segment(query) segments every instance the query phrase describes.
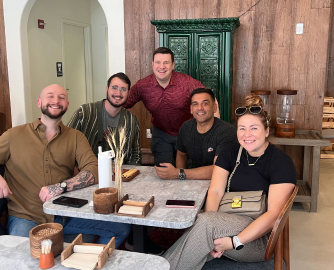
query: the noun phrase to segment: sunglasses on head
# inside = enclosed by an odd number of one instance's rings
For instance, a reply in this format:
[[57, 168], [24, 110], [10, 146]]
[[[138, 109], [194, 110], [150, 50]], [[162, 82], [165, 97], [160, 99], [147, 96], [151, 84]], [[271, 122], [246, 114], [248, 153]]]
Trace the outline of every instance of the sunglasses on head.
[[257, 114], [261, 113], [262, 109], [262, 107], [260, 106], [252, 106], [250, 107], [240, 107], [236, 108], [235, 113], [237, 116], [241, 116], [245, 114], [247, 111], [247, 110], [252, 114]]

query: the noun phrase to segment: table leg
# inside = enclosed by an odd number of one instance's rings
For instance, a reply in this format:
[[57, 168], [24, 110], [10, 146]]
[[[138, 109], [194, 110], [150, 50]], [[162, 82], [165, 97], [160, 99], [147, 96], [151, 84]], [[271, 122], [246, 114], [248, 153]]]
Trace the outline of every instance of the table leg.
[[317, 202], [319, 190], [319, 183], [320, 163], [320, 146], [314, 146], [313, 148], [313, 152], [312, 171], [312, 180], [311, 195], [310, 212], [317, 212]]
[[305, 146], [304, 149], [304, 155], [303, 172], [303, 178], [302, 178], [304, 182], [308, 182], [309, 180], [310, 163], [311, 153], [311, 147], [309, 146]]
[[146, 253], [147, 251], [147, 242], [144, 240], [147, 239], [148, 232], [147, 230], [147, 226], [139, 225], [133, 225], [133, 251], [142, 253]]

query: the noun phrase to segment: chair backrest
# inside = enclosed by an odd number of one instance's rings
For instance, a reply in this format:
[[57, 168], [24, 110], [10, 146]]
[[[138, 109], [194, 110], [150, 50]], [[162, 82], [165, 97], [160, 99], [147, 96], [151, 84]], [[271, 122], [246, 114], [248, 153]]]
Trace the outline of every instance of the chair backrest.
[[6, 129], [6, 116], [5, 114], [0, 112], [0, 135], [1, 137], [2, 133], [4, 133]]
[[289, 216], [290, 210], [291, 210], [294, 199], [297, 194], [298, 190], [298, 187], [296, 186], [287, 202], [284, 206], [277, 219], [271, 233], [266, 249], [265, 256], [265, 258], [268, 262], [272, 257], [273, 253], [274, 253], [277, 241], [285, 226], [287, 220]]

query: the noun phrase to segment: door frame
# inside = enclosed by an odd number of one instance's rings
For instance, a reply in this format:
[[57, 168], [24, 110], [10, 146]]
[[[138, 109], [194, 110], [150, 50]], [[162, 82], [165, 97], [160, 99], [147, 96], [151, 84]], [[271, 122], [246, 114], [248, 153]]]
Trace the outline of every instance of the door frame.
[[109, 42], [108, 35], [108, 25], [104, 25], [105, 33], [105, 40], [106, 56], [106, 66], [107, 76], [108, 80], [110, 76], [109, 67], [109, 44], [108, 40]]
[[[65, 63], [64, 39], [64, 26], [65, 24], [69, 25], [82, 27], [84, 30], [84, 35], [85, 61], [85, 66], [86, 88], [86, 103], [90, 103], [93, 102], [93, 85], [92, 62], [91, 39], [91, 29], [89, 24], [84, 23], [66, 19], [62, 18], [61, 21], [61, 31], [62, 53], [62, 59], [63, 63]], [[66, 82], [66, 65], [64, 64], [63, 67], [64, 88], [67, 89]]]

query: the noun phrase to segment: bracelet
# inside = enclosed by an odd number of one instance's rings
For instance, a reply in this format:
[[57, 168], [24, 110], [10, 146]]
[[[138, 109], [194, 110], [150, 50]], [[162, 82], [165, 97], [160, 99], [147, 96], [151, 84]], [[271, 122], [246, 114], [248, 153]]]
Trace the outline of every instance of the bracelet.
[[235, 249], [234, 241], [233, 240], [233, 236], [230, 236], [232, 244], [233, 249]]

